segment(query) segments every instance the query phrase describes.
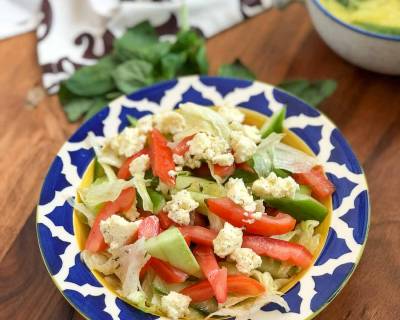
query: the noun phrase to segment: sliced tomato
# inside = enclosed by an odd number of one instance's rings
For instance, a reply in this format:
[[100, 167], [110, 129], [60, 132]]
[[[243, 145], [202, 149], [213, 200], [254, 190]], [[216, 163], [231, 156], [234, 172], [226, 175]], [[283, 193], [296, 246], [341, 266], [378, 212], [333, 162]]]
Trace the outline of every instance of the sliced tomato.
[[190, 147], [188, 144], [188, 142], [192, 140], [194, 136], [194, 134], [184, 138], [172, 149], [172, 153], [175, 154], [182, 156], [188, 151]]
[[101, 210], [97, 215], [89, 234], [85, 244], [85, 249], [91, 252], [97, 252], [105, 250], [108, 247], [100, 230], [100, 222], [119, 212], [123, 212], [129, 210], [135, 202], [136, 198], [136, 192], [134, 188], [128, 188], [123, 190], [119, 196], [115, 201], [105, 203]]
[[301, 267], [306, 268], [311, 265], [313, 257], [311, 253], [303, 246], [298, 244], [282, 240], [264, 237], [256, 236], [243, 236], [243, 242], [242, 247], [249, 248], [259, 255], [263, 255]]
[[296, 222], [296, 220], [289, 215], [281, 212], [274, 217], [265, 214], [262, 218], [251, 223], [246, 222], [247, 219], [245, 210], [240, 206], [234, 203], [231, 199], [226, 197], [222, 198], [211, 198], [207, 200], [207, 206], [211, 211], [226, 221], [237, 227], [245, 227], [247, 233], [250, 233], [267, 236], [283, 234], [288, 232], [294, 229]]
[[194, 215], [194, 219], [193, 223], [195, 226], [199, 226], [206, 227], [208, 225], [208, 221], [206, 217], [204, 215], [197, 212], [195, 212]]
[[[228, 275], [227, 278], [227, 289], [228, 293], [230, 293], [242, 296], [257, 296], [265, 292], [265, 289], [263, 285], [257, 281], [253, 279], [243, 275]], [[214, 293], [212, 288], [208, 280], [203, 280], [191, 286], [185, 288], [180, 292], [183, 294], [191, 297], [192, 302], [199, 302], [207, 300], [213, 297]]]
[[188, 277], [188, 275], [184, 272], [174, 267], [168, 263], [153, 257], [149, 259], [150, 265], [157, 275], [161, 277], [162, 279], [168, 283], [181, 283], [185, 281]]
[[170, 171], [175, 169], [175, 165], [173, 159], [173, 155], [171, 149], [168, 147], [166, 138], [156, 129], [153, 129], [151, 133], [150, 146], [150, 157], [153, 175], [159, 177], [161, 181], [169, 186], [175, 186], [175, 177], [169, 175]]
[[211, 174], [208, 165], [206, 163], [202, 163], [200, 167], [198, 168], [193, 169], [193, 175], [199, 177], [209, 177]]
[[199, 264], [202, 271], [208, 280], [213, 290], [215, 296], [218, 303], [224, 303], [227, 298], [227, 272], [226, 268], [219, 268], [217, 261], [212, 248], [208, 246], [198, 246], [194, 249], [193, 253], [196, 259]]
[[243, 163], [238, 163], [236, 164], [236, 168], [252, 173], [255, 173], [254, 169], [246, 162], [241, 162]]
[[216, 237], [218, 233], [218, 232], [199, 226], [181, 226], [183, 227], [179, 227], [179, 229], [184, 236], [184, 237], [188, 236], [191, 241], [192, 242], [198, 244], [209, 246], [213, 246], [213, 241]]
[[315, 166], [309, 172], [293, 174], [293, 178], [300, 184], [306, 185], [310, 187], [312, 191], [312, 195], [316, 198], [320, 200], [325, 199], [331, 195], [335, 192], [335, 187], [329, 179], [325, 175], [322, 166]]
[[160, 227], [159, 220], [157, 216], [152, 215], [145, 218], [143, 220], [140, 224], [138, 230], [138, 238], [142, 238], [149, 239], [149, 238], [157, 236], [160, 232]]
[[166, 229], [170, 228], [172, 226], [180, 226], [177, 224], [172, 220], [168, 217], [168, 213], [164, 211], [160, 211], [158, 214], [158, 216], [161, 228], [165, 230]]
[[145, 154], [149, 154], [149, 149], [147, 148], [145, 148], [140, 151], [136, 153], [130, 157], [126, 159], [122, 166], [120, 168], [117, 175], [119, 179], [123, 179], [126, 180], [130, 178], [131, 177], [131, 173], [130, 172], [129, 167], [132, 161], [140, 156]]
[[230, 166], [221, 166], [217, 164], [215, 164], [213, 165], [214, 173], [217, 175], [222, 178], [226, 178], [230, 176], [234, 173], [235, 169], [235, 164], [233, 164]]

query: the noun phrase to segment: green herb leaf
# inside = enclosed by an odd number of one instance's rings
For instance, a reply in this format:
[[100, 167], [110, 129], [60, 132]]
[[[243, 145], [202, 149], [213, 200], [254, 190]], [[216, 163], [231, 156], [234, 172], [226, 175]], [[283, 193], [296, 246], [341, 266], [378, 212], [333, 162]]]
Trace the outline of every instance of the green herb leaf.
[[128, 94], [144, 86], [151, 84], [154, 80], [152, 75], [153, 69], [153, 65], [145, 61], [136, 59], [132, 59], [118, 66], [112, 74], [117, 88], [126, 94]]
[[312, 106], [317, 107], [322, 101], [328, 97], [333, 94], [337, 86], [336, 81], [332, 80], [324, 80], [310, 81], [302, 79], [298, 80], [293, 80], [284, 82], [279, 85], [278, 86], [284, 90], [298, 97], [306, 102]]
[[87, 98], [75, 98], [77, 99], [73, 99], [64, 105], [64, 110], [66, 114], [69, 121], [72, 122], [79, 120], [91, 107], [93, 103], [93, 99]]
[[160, 78], [163, 80], [166, 80], [174, 78], [177, 74], [180, 74], [180, 72], [187, 59], [187, 56], [185, 52], [180, 52], [182, 53], [169, 53], [163, 57], [161, 59], [161, 74]]
[[246, 79], [253, 80], [255, 79], [255, 75], [246, 67], [245, 67], [239, 59], [237, 59], [231, 64], [226, 64], [221, 66], [218, 71], [218, 75], [224, 77], [230, 77]]
[[102, 97], [98, 97], [94, 99], [90, 108], [86, 114], [84, 118], [84, 120], [90, 119], [93, 116], [97, 113], [102, 109], [107, 106], [107, 105], [109, 101], [106, 99]]
[[85, 97], [91, 97], [104, 94], [114, 89], [114, 83], [112, 78], [111, 73], [115, 65], [113, 58], [109, 56], [99, 60], [96, 65], [86, 66], [81, 68], [74, 73], [65, 83], [65, 85], [68, 89], [68, 90], [77, 95]]
[[106, 99], [113, 100], [123, 95], [125, 93], [123, 93], [119, 91], [113, 91], [111, 92], [110, 92], [105, 95]]

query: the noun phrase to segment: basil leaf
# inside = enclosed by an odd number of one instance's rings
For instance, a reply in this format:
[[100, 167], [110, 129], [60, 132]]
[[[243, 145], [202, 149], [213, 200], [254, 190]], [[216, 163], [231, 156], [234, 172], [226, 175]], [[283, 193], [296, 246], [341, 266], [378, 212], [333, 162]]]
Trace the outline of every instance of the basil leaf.
[[297, 80], [292, 80], [281, 83], [278, 87], [298, 97], [314, 107], [317, 107], [323, 100], [332, 95], [335, 90], [337, 86], [336, 81], [332, 80], [324, 80], [310, 81], [302, 79]]
[[209, 67], [207, 58], [206, 53], [206, 49], [205, 45], [202, 45], [197, 52], [196, 57], [196, 61], [199, 69], [199, 73], [202, 74], [206, 74], [208, 73], [208, 69]]
[[100, 59], [98, 63], [94, 65], [90, 66], [86, 66], [79, 69], [67, 80], [65, 81], [65, 85], [69, 91], [77, 95], [85, 97], [91, 97], [104, 94], [114, 89], [114, 83], [112, 78], [111, 73], [115, 66], [115, 62], [111, 56], [107, 56], [106, 58]]
[[87, 98], [77, 98], [69, 101], [68, 103], [64, 104], [64, 112], [66, 113], [67, 117], [70, 122], [74, 122], [80, 119], [91, 107], [93, 103], [93, 99]]
[[180, 52], [182, 53], [169, 53], [163, 57], [161, 59], [161, 79], [166, 80], [174, 78], [177, 74], [180, 74], [182, 68], [186, 61], [187, 57], [186, 53], [184, 52]]
[[105, 95], [106, 99], [113, 100], [123, 95], [123, 93], [119, 91], [114, 91], [110, 92]]
[[240, 78], [244, 79], [253, 80], [255, 79], [255, 75], [246, 67], [245, 67], [239, 59], [237, 59], [231, 64], [225, 64], [221, 66], [220, 67], [218, 71], [218, 75], [224, 77], [229, 77]]
[[152, 75], [153, 69], [153, 65], [145, 61], [136, 59], [132, 59], [118, 66], [115, 70], [112, 75], [114, 79], [116, 85], [118, 89], [127, 94], [131, 93], [144, 86], [151, 84], [154, 80]]
[[106, 99], [102, 97], [98, 97], [94, 99], [90, 108], [86, 114], [84, 118], [84, 120], [88, 120], [105, 107], [106, 107], [109, 101]]

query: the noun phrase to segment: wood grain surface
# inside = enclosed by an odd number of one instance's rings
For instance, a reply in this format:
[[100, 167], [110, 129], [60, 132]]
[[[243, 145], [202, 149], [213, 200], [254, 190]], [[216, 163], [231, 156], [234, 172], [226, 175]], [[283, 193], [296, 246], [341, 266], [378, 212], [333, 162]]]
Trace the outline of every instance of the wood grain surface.
[[[273, 10], [260, 15], [209, 40], [208, 51], [212, 72], [220, 65], [239, 57], [255, 72], [259, 80], [275, 84], [287, 79], [301, 78], [312, 79], [328, 78], [337, 79], [339, 86], [335, 94], [323, 103], [321, 110], [337, 124], [354, 149], [365, 170], [370, 187], [372, 207], [372, 218], [368, 242], [360, 264], [350, 281], [339, 295], [316, 319], [338, 320], [351, 319], [399, 319], [400, 309], [400, 216], [398, 210], [400, 183], [400, 78], [384, 76], [364, 71], [347, 63], [334, 54], [321, 40], [313, 29], [308, 16], [302, 5], [294, 4], [282, 12]], [[34, 109], [26, 107], [25, 101], [28, 90], [40, 84], [40, 74], [35, 51], [36, 37], [31, 33], [0, 41], [0, 94], [1, 100], [0, 131], [0, 319], [61, 319], [82, 319], [60, 294], [48, 275], [40, 256], [36, 238], [34, 208], [37, 201], [41, 185], [50, 163], [64, 141], [78, 126], [67, 123], [56, 97], [47, 97]]]

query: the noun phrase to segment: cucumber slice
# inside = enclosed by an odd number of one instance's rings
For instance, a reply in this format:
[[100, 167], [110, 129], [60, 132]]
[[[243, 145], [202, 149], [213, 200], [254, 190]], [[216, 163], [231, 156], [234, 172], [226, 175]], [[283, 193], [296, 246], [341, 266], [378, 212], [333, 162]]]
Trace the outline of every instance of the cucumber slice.
[[167, 262], [188, 274], [201, 278], [202, 274], [200, 267], [187, 244], [186, 243], [184, 238], [180, 231], [176, 228], [171, 228], [164, 231], [157, 236], [149, 239], [146, 242], [146, 248], [150, 255], [159, 259]]
[[305, 194], [306, 195], [311, 196], [312, 191], [311, 190], [308, 186], [304, 185], [299, 185], [300, 188], [299, 193]]
[[283, 131], [283, 125], [286, 114], [286, 106], [284, 106], [277, 112], [275, 112], [269, 120], [267, 120], [260, 130], [261, 135], [262, 139], [266, 137], [273, 132], [280, 133], [284, 132]]
[[178, 176], [176, 179], [176, 183], [175, 187], [179, 190], [185, 189], [189, 191], [204, 193], [212, 196], [221, 197], [226, 195], [226, 192], [223, 186], [220, 185], [213, 181], [211, 181], [201, 178], [190, 176]]
[[216, 311], [217, 311], [218, 307], [217, 301], [213, 298], [205, 301], [195, 303], [191, 303], [190, 307], [191, 306], [194, 309], [198, 310], [200, 312], [205, 315], [208, 315]]

